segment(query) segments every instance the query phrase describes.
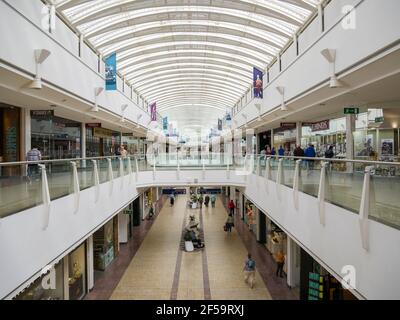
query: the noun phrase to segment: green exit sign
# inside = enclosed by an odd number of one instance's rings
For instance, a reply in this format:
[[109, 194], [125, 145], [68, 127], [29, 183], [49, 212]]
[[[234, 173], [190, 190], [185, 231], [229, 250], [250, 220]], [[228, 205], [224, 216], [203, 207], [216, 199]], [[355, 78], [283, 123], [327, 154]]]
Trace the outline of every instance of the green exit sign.
[[355, 108], [351, 107], [352, 108], [344, 108], [344, 114], [348, 114], [353, 115], [351, 114], [355, 115], [360, 113], [360, 109], [359, 108]]

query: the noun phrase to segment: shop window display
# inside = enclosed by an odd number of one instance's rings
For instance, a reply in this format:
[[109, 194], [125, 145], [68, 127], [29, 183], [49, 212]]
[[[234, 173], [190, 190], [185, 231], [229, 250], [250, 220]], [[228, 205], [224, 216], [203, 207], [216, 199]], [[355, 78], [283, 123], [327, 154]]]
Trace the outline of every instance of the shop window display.
[[116, 254], [116, 251], [114, 223], [113, 219], [104, 225], [104, 226], [94, 233], [93, 237], [94, 255], [94, 268], [98, 270], [104, 271], [114, 259]]
[[80, 300], [85, 296], [86, 292], [86, 252], [85, 243], [68, 255], [68, 259], [69, 278], [69, 300]]
[[63, 260], [61, 262], [55, 265], [54, 269], [43, 275], [34, 281], [31, 285], [13, 299], [18, 300], [64, 300], [64, 275]]

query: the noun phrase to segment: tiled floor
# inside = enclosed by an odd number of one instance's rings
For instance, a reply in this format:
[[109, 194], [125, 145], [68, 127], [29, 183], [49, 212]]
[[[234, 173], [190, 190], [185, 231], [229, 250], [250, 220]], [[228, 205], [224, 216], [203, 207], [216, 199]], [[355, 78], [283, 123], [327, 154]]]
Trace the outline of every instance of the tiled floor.
[[[85, 299], [177, 299], [182, 300], [191, 299], [195, 300], [212, 299], [232, 300], [239, 299], [297, 299], [296, 295], [289, 290], [282, 279], [274, 279], [275, 266], [266, 252], [265, 247], [263, 252], [250, 233], [237, 222], [237, 226], [230, 235], [225, 233], [222, 228], [226, 218], [226, 212], [222, 200], [218, 199], [216, 208], [203, 208], [202, 212], [186, 208], [186, 196], [179, 196], [173, 208], [167, 202], [152, 226], [149, 222], [139, 228], [133, 242], [122, 249], [118, 258], [97, 281], [93, 290]], [[191, 253], [180, 251], [179, 247], [182, 227], [186, 224], [189, 213], [194, 213], [203, 224], [206, 247], [204, 251], [199, 251]], [[257, 272], [255, 289], [251, 289], [244, 283], [242, 269], [249, 248], [257, 261]], [[143, 241], [140, 245], [140, 239], [144, 237]]]

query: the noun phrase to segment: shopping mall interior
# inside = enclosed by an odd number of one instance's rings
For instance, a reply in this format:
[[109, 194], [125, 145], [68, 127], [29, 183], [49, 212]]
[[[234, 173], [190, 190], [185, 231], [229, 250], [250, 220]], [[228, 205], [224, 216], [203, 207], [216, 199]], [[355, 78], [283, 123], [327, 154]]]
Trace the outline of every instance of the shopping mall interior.
[[400, 300], [400, 37], [399, 0], [0, 0], [0, 273], [0, 300], [77, 300], [194, 300], [199, 301], [286, 300], [317, 301]]

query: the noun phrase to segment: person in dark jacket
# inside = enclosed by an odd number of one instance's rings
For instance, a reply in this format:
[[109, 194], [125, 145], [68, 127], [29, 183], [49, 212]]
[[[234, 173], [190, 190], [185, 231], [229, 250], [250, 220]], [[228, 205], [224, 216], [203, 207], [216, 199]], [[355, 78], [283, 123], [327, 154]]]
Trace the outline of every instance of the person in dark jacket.
[[283, 157], [285, 154], [285, 150], [281, 145], [278, 151], [279, 156]]
[[332, 145], [326, 150], [325, 154], [325, 158], [330, 159], [332, 159], [334, 156], [333, 146]]
[[207, 208], [209, 205], [210, 199], [209, 195], [206, 195], [205, 198], [204, 203]]
[[297, 157], [304, 157], [304, 151], [301, 147], [300, 145], [296, 145], [296, 148], [294, 150], [294, 156]]
[[[305, 151], [304, 153], [306, 158], [315, 158], [316, 156], [316, 152], [314, 146], [310, 143], [308, 147]], [[313, 160], [306, 160], [306, 164], [308, 172], [309, 174], [311, 169], [312, 171], [313, 167]]]

